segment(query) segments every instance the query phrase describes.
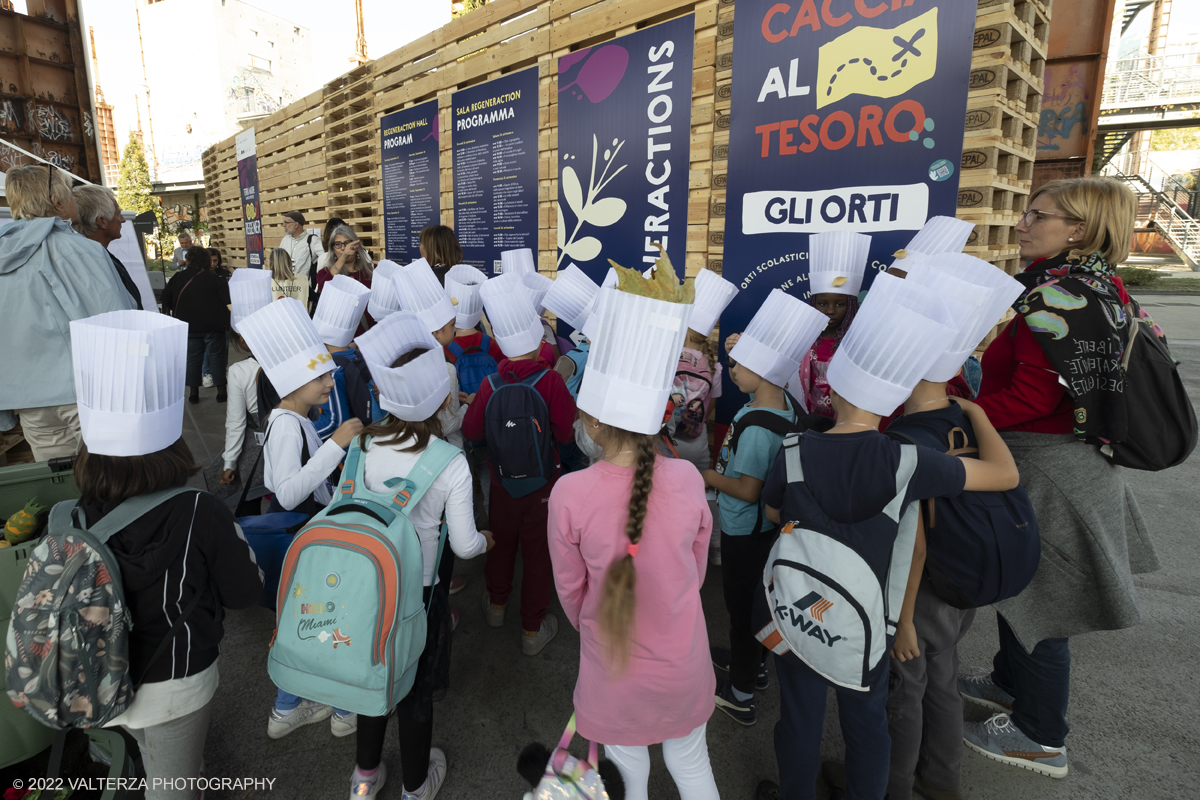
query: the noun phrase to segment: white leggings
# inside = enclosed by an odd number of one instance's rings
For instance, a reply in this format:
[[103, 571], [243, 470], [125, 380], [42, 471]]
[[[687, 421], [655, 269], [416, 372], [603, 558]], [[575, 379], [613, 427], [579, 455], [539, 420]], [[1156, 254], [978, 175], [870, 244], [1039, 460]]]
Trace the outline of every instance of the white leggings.
[[[706, 739], [706, 724], [703, 724], [684, 737], [667, 740], [662, 743], [664, 761], [676, 784], [681, 800], [720, 800], [710, 763]], [[604, 755], [617, 765], [626, 785], [626, 800], [648, 800], [648, 783], [651, 764], [647, 746], [618, 746], [605, 744]]]

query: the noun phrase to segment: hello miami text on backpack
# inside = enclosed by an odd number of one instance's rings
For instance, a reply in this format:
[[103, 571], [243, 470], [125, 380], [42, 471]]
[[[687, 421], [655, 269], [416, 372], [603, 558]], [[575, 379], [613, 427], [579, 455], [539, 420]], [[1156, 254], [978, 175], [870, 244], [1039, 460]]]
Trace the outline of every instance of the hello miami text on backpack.
[[492, 390], [484, 411], [486, 436], [492, 465], [504, 488], [512, 498], [519, 498], [543, 488], [554, 475], [556, 466], [548, 405], [536, 386], [550, 371], [543, 369], [519, 380], [510, 372], [503, 382], [498, 374], [487, 377]]
[[[915, 544], [919, 513], [917, 501], [903, 505], [917, 462], [916, 446], [902, 444], [894, 497], [878, 515], [853, 524], [835, 521], [821, 510], [804, 479], [800, 458], [801, 434], [786, 437], [783, 447], [788, 480], [783, 511], [785, 522], [769, 554], [763, 577], [763, 600], [756, 601], [756, 638], [777, 655], [797, 658], [833, 686], [867, 692], [887, 662], [887, 637], [894, 635], [904, 597]], [[803, 519], [789, 519], [798, 509], [803, 509]]]
[[129, 671], [129, 633], [134, 625], [124, 595], [119, 565], [106, 541], [171, 497], [196, 489], [179, 487], [128, 499], [91, 527], [86, 526], [82, 509], [72, 499], [55, 504], [49, 516], [47, 536], [31, 553], [14, 605], [5, 650], [6, 689], [11, 701], [47, 726], [61, 729], [102, 727], [125, 712], [148, 669], [160, 657], [196, 607], [200, 592], [191, 599], [135, 681]]
[[675, 407], [675, 434], [677, 438], [694, 440], [707, 434], [707, 410], [713, 386], [713, 375], [706, 357], [698, 358], [684, 351], [679, 361], [672, 388], [671, 397]]
[[[427, 641], [427, 607], [423, 594], [424, 562], [420, 538], [408, 516], [437, 477], [461, 451], [445, 442], [433, 438], [407, 477], [388, 480], [389, 494], [372, 493], [365, 486], [365, 455], [356, 437], [348, 452], [338, 494], [333, 503], [297, 533], [285, 556], [278, 590], [276, 631], [270, 644], [268, 674], [279, 688], [317, 702], [371, 716], [386, 716], [412, 689], [419, 659]], [[443, 522], [437, 557], [439, 564], [448, 532]]]
[[455, 365], [459, 382], [460, 390], [468, 394], [473, 394], [477, 392], [483, 380], [497, 372], [498, 363], [490, 353], [491, 341], [486, 333], [481, 333], [480, 344], [465, 349], [455, 340], [445, 347], [456, 358]]

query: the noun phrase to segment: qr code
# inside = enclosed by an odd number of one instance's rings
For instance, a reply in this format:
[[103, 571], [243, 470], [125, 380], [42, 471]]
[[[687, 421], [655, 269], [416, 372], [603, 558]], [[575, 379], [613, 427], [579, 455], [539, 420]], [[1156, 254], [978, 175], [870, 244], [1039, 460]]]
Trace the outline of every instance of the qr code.
[[502, 260], [496, 259], [493, 263], [493, 269], [494, 273], [498, 275], [502, 273]]

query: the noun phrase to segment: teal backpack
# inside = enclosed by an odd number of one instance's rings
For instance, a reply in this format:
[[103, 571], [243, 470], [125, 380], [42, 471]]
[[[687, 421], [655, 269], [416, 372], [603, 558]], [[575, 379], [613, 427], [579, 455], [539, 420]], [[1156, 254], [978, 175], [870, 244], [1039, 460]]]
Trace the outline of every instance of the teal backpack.
[[[370, 716], [384, 716], [411, 691], [427, 634], [427, 610], [423, 595], [424, 565], [420, 539], [408, 516], [438, 476], [461, 450], [441, 440], [433, 439], [408, 476], [387, 482], [396, 491], [383, 495], [366, 490], [364, 478], [365, 458], [358, 439], [354, 439], [346, 458], [339, 492], [332, 503], [296, 534], [284, 559], [277, 597], [277, 627], [270, 646], [268, 672], [273, 682], [283, 690], [324, 704]], [[437, 556], [438, 565], [446, 542], [447, 528], [443, 522]]]

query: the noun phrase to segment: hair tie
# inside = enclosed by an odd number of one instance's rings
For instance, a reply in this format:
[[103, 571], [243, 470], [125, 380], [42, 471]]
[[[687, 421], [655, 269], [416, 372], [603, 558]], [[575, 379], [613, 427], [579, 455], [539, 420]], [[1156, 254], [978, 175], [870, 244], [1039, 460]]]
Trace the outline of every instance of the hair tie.
[[638, 554], [640, 544], [631, 542], [627, 546], [627, 552], [630, 557], [636, 557]]

